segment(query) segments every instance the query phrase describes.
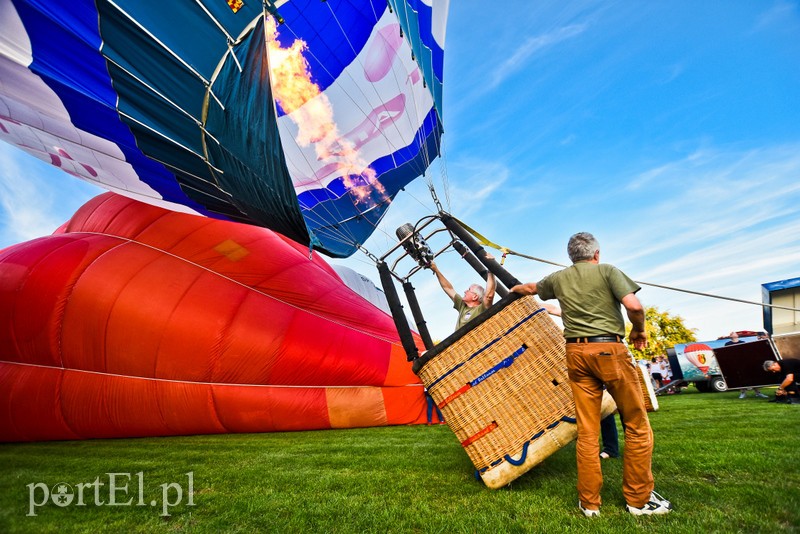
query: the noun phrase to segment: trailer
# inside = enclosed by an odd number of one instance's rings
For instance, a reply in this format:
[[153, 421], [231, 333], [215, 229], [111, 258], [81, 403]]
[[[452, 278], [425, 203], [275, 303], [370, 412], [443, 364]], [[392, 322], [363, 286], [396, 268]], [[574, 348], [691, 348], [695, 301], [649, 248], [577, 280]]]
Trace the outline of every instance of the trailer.
[[765, 360], [775, 360], [791, 358], [800, 359], [800, 277], [762, 284], [763, 322], [768, 339], [758, 339], [757, 332], [749, 331], [736, 332], [743, 344], [726, 345], [731, 339], [725, 336], [709, 341], [703, 341], [677, 345], [667, 351], [674, 383], [694, 383], [698, 390], [703, 392], [777, 385], [776, 376], [763, 370], [762, 365]]
[[693, 384], [700, 392], [722, 392], [731, 389], [738, 389], [776, 385], [776, 376], [764, 371], [762, 367], [763, 361], [769, 359], [778, 360], [780, 356], [771, 340], [759, 340], [755, 331], [737, 331], [741, 344], [726, 345], [731, 339], [726, 336], [713, 340], [680, 344], [667, 351], [670, 364], [673, 374], [673, 381], [682, 381]]

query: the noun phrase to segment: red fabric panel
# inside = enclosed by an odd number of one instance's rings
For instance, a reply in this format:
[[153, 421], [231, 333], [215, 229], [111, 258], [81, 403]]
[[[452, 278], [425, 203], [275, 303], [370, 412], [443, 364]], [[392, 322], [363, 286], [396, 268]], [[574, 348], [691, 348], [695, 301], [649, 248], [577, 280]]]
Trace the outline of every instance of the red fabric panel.
[[[425, 402], [420, 388], [402, 386], [419, 383], [406, 360], [390, 317], [346, 287], [322, 258], [268, 230], [167, 211], [108, 193], [88, 202], [57, 234], [0, 251], [0, 361], [28, 362], [46, 366], [16, 369], [1, 363], [0, 440], [58, 439], [329, 428], [349, 425], [402, 424], [418, 421]], [[377, 389], [352, 387], [385, 385], [402, 387]], [[326, 386], [346, 387], [326, 394]]]
[[61, 388], [62, 370], [0, 362], [0, 441], [33, 441], [55, 439], [77, 439], [84, 436], [74, 433], [62, 416], [61, 407]]
[[[298, 311], [294, 319], [285, 333], [282, 343], [281, 357], [275, 364], [270, 375], [270, 383], [296, 383], [301, 379], [305, 384], [334, 385], [382, 385], [388, 368], [389, 344], [351, 329], [313, 315]], [[297, 365], [302, 365], [303, 370], [302, 377], [297, 373]]]
[[5, 250], [0, 256], [0, 350], [6, 361], [22, 361], [47, 365], [60, 364], [58, 337], [61, 326], [60, 322], [67, 299], [75, 280], [91, 262], [108, 249], [107, 244], [94, 242], [75, 236], [62, 236], [37, 239]]
[[[411, 363], [407, 361], [407, 356], [399, 341], [391, 345], [389, 360], [389, 366], [384, 383], [387, 386], [404, 386], [410, 384], [420, 384], [420, 379], [411, 371]], [[421, 352], [425, 349], [420, 339], [417, 344]]]
[[[216, 362], [214, 378], [216, 382], [306, 385], [311, 383], [296, 375], [302, 375], [303, 366], [291, 361], [295, 369], [295, 380], [283, 382], [271, 380], [271, 369], [283, 355], [281, 349], [286, 330], [294, 319], [298, 311], [264, 295], [250, 291], [240, 303], [234, 320], [228, 325], [220, 356]], [[287, 358], [293, 360], [297, 350], [292, 347]]]
[[421, 386], [382, 388], [305, 388], [254, 386], [216, 385], [136, 378], [0, 363], [0, 442], [64, 439], [134, 437], [241, 432], [288, 431], [423, 423], [425, 404]]
[[218, 417], [229, 432], [293, 431], [298, 430], [329, 429], [330, 425], [324, 388], [281, 388], [234, 386], [214, 386], [214, 394]]

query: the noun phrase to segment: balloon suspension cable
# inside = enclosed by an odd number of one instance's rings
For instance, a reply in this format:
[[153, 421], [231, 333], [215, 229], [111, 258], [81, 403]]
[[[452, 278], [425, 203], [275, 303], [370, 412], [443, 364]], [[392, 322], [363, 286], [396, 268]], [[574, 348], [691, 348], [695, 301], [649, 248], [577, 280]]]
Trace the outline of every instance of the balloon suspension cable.
[[432, 179], [428, 184], [428, 187], [433, 201], [436, 207], [436, 212], [442, 212], [444, 211], [440, 201], [437, 195]]
[[359, 245], [357, 250], [359, 250], [375, 263], [376, 266], [382, 261], [374, 254], [365, 247], [363, 245]]
[[[800, 312], [800, 308], [779, 305], [741, 299], [674, 287], [661, 284], [647, 282], [638, 280], [634, 280], [637, 284], [678, 292], [705, 297], [758, 306], [764, 308], [780, 309], [797, 312]], [[458, 221], [463, 227], [485, 246], [489, 246], [503, 252], [503, 261], [507, 255], [515, 255], [527, 259], [563, 268], [569, 267], [568, 265], [520, 253], [493, 243], [462, 222]]]

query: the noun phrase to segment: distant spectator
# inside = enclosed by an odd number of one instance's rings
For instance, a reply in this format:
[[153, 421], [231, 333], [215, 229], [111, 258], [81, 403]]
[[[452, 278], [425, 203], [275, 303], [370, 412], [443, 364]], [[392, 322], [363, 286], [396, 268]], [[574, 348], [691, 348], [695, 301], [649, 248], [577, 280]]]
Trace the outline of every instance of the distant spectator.
[[602, 450], [600, 454], [600, 459], [619, 458], [619, 447], [618, 432], [614, 415], [613, 413], [600, 420], [600, 423]]
[[662, 384], [670, 383], [671, 379], [671, 373], [667, 362], [663, 355], [657, 357], [659, 367], [662, 377]]
[[431, 425], [434, 424], [433, 418], [434, 410], [436, 415], [438, 419], [438, 424], [445, 424], [444, 418], [439, 408], [436, 404], [433, 398], [428, 394], [427, 390], [425, 390], [425, 395], [427, 403], [427, 425]]
[[729, 333], [730, 341], [726, 342], [724, 346], [728, 346], [732, 345], [741, 344], [745, 343], [745, 342], [739, 339], [738, 333], [734, 332]]
[[[747, 388], [740, 391], [739, 399], [746, 399], [746, 391], [753, 391], [756, 397], [763, 398], [768, 398], [768, 396], [762, 393], [759, 388]], [[724, 346], [728, 346], [746, 343], [742, 340], [741, 340], [736, 332], [729, 333], [730, 341], [726, 342]]]
[[661, 369], [660, 365], [657, 360], [654, 356], [651, 361], [650, 367], [650, 371], [652, 379], [654, 383], [654, 387], [657, 389], [661, 388], [663, 385]]

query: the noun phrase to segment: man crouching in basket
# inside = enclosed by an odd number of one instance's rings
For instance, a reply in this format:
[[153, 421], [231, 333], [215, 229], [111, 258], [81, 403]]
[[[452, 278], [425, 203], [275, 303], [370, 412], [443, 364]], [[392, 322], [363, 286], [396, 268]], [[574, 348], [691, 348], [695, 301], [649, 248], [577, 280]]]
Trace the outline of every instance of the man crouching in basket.
[[637, 376], [638, 372], [624, 342], [625, 325], [621, 310], [623, 305], [633, 326], [628, 340], [638, 349], [646, 348], [645, 315], [641, 304], [635, 294], [641, 288], [615, 266], [599, 263], [600, 254], [598, 241], [589, 233], [583, 232], [571, 236], [568, 245], [568, 253], [573, 265], [535, 282], [514, 286], [510, 290], [523, 295], [537, 295], [544, 300], [557, 298], [562, 311], [568, 371], [575, 403], [578, 433], [577, 442], [577, 458], [579, 509], [588, 517], [598, 516], [601, 503], [600, 493], [603, 482], [599, 452], [599, 434], [602, 395], [604, 386], [616, 402], [625, 430], [625, 451], [623, 461], [623, 490], [627, 511], [634, 515], [656, 515], [669, 513], [673, 505], [655, 492], [651, 466], [653, 436]]

